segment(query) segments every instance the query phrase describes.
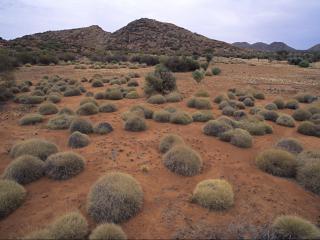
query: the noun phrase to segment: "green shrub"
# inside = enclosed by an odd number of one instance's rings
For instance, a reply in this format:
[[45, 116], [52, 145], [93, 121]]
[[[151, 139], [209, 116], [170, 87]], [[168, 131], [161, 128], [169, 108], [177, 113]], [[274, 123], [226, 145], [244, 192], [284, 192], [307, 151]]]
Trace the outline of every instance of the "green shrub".
[[145, 81], [144, 91], [146, 95], [150, 95], [156, 93], [163, 94], [167, 94], [177, 89], [176, 82], [176, 80], [173, 74], [165, 67], [161, 65], [159, 65], [153, 73], [150, 73], [146, 76]]
[[45, 98], [41, 96], [31, 96], [25, 95], [21, 95], [15, 98], [15, 102], [17, 102], [23, 104], [39, 104], [43, 102], [44, 102]]
[[240, 129], [237, 129], [233, 130], [231, 135], [230, 142], [233, 145], [242, 148], [250, 148], [252, 145], [253, 140], [251, 135], [246, 130]]
[[309, 121], [303, 121], [298, 127], [297, 131], [302, 134], [305, 135], [311, 136], [320, 137], [320, 125], [317, 125]]
[[99, 109], [95, 104], [91, 103], [86, 103], [82, 105], [78, 108], [77, 113], [80, 115], [85, 115], [85, 116], [89, 115], [93, 115], [98, 113], [99, 111]]
[[97, 102], [98, 101], [93, 100], [95, 99], [89, 98], [85, 98], [80, 101], [80, 106], [84, 105], [88, 103], [91, 103], [98, 107], [99, 106]]
[[15, 210], [24, 202], [26, 195], [26, 191], [23, 186], [20, 185], [14, 181], [8, 180], [1, 180], [0, 178], [0, 219], [2, 219], [7, 216]]
[[112, 239], [121, 240], [126, 240], [127, 238], [126, 234], [124, 232], [120, 226], [110, 223], [106, 223], [96, 227], [90, 235], [89, 238], [91, 240], [103, 239], [108, 240], [114, 240]]
[[132, 79], [128, 81], [127, 86], [131, 87], [135, 87], [139, 86], [139, 84], [137, 80], [133, 79]]
[[74, 111], [69, 108], [65, 107], [61, 109], [60, 110], [58, 113], [60, 115], [75, 115]]
[[198, 111], [193, 113], [192, 116], [193, 121], [196, 122], [206, 122], [213, 119], [214, 118], [212, 113], [211, 111], [201, 110], [203, 111]]
[[309, 120], [310, 121], [316, 125], [320, 125], [320, 113], [316, 113], [318, 114], [313, 114]]
[[259, 136], [272, 133], [273, 131], [272, 127], [264, 122], [262, 121], [261, 121], [246, 119], [247, 120], [243, 120], [238, 123], [238, 127], [248, 131], [251, 135], [255, 135]]
[[277, 238], [275, 239], [318, 239], [320, 236], [320, 230], [314, 225], [310, 222], [299, 217], [295, 216], [281, 216], [277, 218], [276, 219], [272, 225], [273, 231], [274, 231]]
[[244, 119], [247, 118], [247, 113], [243, 110], [236, 110], [238, 111], [234, 111], [233, 116], [236, 120]]
[[173, 147], [177, 145], [184, 145], [184, 141], [183, 140], [180, 136], [173, 134], [170, 134], [166, 135], [160, 139], [159, 149], [161, 153], [165, 153], [167, 152]]
[[270, 111], [273, 110], [278, 110], [278, 108], [276, 104], [274, 103], [270, 103], [266, 105], [265, 104], [265, 109], [270, 110]]
[[233, 129], [233, 127], [225, 122], [217, 120], [210, 120], [204, 125], [203, 130], [203, 131], [205, 135], [218, 137], [223, 133], [229, 130]]
[[270, 149], [264, 151], [257, 156], [256, 161], [257, 166], [262, 170], [273, 175], [283, 177], [294, 177], [296, 173], [297, 162], [296, 161], [295, 156], [290, 153], [286, 151], [278, 149]]
[[265, 99], [265, 97], [264, 93], [260, 92], [254, 92], [253, 95], [254, 98], [257, 99], [261, 100]]
[[278, 120], [279, 115], [276, 111], [270, 110], [262, 110], [257, 113], [262, 116], [265, 119], [263, 120], [268, 120], [274, 122], [276, 122], [277, 118]]
[[245, 98], [243, 101], [243, 103], [245, 106], [252, 107], [254, 106], [254, 101], [250, 98]]
[[153, 115], [153, 110], [141, 104], [137, 104], [139, 105], [135, 105], [130, 108], [131, 113], [132, 112], [137, 111], [139, 111], [143, 112], [145, 118], [148, 119], [152, 119]]
[[199, 83], [203, 80], [205, 76], [205, 72], [201, 70], [195, 70], [192, 74], [192, 76], [197, 83]]
[[302, 93], [297, 95], [296, 94], [295, 98], [298, 102], [303, 103], [311, 103], [317, 99], [318, 98], [309, 93]]
[[37, 123], [40, 123], [44, 121], [44, 117], [40, 114], [37, 114], [32, 113], [28, 114], [22, 117], [19, 121], [19, 125], [33, 125]]
[[45, 162], [45, 172], [48, 177], [54, 179], [59, 180], [63, 180], [68, 179], [79, 174], [84, 168], [85, 163], [84, 158], [80, 155], [73, 152], [62, 152], [51, 155], [48, 158]]
[[101, 178], [92, 186], [88, 195], [87, 204], [87, 209], [88, 213], [95, 221], [99, 223], [104, 222], [109, 222], [120, 223], [128, 220], [137, 214], [142, 209], [143, 201], [143, 193], [142, 189], [140, 185], [134, 178], [127, 174], [115, 172], [106, 175]]
[[228, 100], [228, 97], [222, 94], [223, 95], [219, 95], [214, 98], [214, 102], [218, 104], [220, 104], [222, 101], [227, 100]]
[[89, 137], [87, 135], [77, 131], [74, 131], [70, 136], [68, 140], [68, 146], [72, 148], [82, 148], [88, 145], [89, 145], [90, 141]]
[[80, 118], [75, 118], [71, 123], [70, 128], [70, 132], [72, 133], [76, 131], [78, 131], [85, 134], [89, 134], [93, 132], [93, 127], [91, 122], [87, 120]]
[[297, 109], [299, 108], [299, 104], [297, 100], [293, 99], [289, 100], [288, 100], [285, 107], [289, 109]]
[[21, 184], [26, 184], [34, 181], [40, 178], [44, 175], [44, 162], [38, 158], [30, 155], [23, 155], [17, 158], [8, 165], [4, 171], [3, 176], [4, 179], [12, 180], [17, 182]]
[[14, 145], [11, 149], [10, 154], [11, 157], [16, 158], [23, 155], [29, 155], [37, 157], [41, 159], [42, 160], [46, 160], [48, 156], [49, 156], [58, 152], [58, 147], [54, 144], [45, 140], [39, 139], [30, 139], [18, 143]]
[[169, 106], [169, 107], [164, 108], [164, 110], [170, 113], [171, 113], [177, 112], [177, 109], [173, 107]]
[[273, 102], [277, 107], [279, 109], [284, 109], [286, 104], [285, 103], [283, 99], [281, 98], [276, 98]]
[[183, 98], [181, 94], [177, 92], [172, 92], [166, 95], [165, 96], [166, 101], [169, 102], [178, 102], [182, 101]]
[[170, 118], [170, 113], [164, 110], [157, 110], [159, 111], [155, 111], [153, 115], [153, 120], [157, 121], [158, 122], [169, 122]]
[[128, 99], [136, 99], [140, 97], [137, 91], [131, 91], [127, 93], [125, 97]]
[[221, 69], [217, 67], [214, 67], [214, 69], [213, 67], [211, 71], [213, 75], [219, 75], [221, 73]]
[[105, 99], [105, 97], [106, 97], [104, 92], [96, 92], [98, 93], [94, 94], [94, 98], [98, 100]]
[[293, 118], [289, 115], [285, 114], [283, 114], [279, 116], [276, 121], [277, 124], [282, 126], [289, 127], [295, 127], [295, 122]]
[[178, 124], [187, 125], [193, 122], [193, 120], [191, 116], [187, 113], [182, 111], [178, 111], [173, 113], [170, 115], [170, 123]]
[[224, 180], [218, 179], [208, 179], [210, 180], [205, 180], [198, 183], [193, 193], [192, 197], [192, 201], [200, 205], [205, 208], [212, 210], [224, 210], [228, 209], [233, 206], [234, 202], [234, 196], [233, 189], [230, 183]]
[[293, 154], [298, 154], [303, 151], [303, 147], [301, 143], [297, 140], [293, 138], [283, 138], [277, 142], [275, 146], [278, 148], [285, 150]]
[[79, 96], [81, 95], [81, 92], [79, 88], [71, 88], [67, 89], [64, 93], [65, 98], [66, 97]]
[[197, 91], [194, 95], [196, 97], [210, 97], [209, 93], [206, 91], [201, 89]]
[[228, 116], [233, 116], [236, 110], [236, 109], [230, 106], [227, 106], [222, 109], [222, 114]]
[[200, 66], [198, 62], [189, 57], [180, 57], [174, 56], [172, 57], [167, 57], [163, 59], [162, 60], [163, 63], [165, 67], [167, 67], [170, 71], [177, 72], [184, 72], [193, 71], [199, 68], [200, 68]]
[[306, 150], [302, 152], [297, 156], [298, 165], [301, 166], [308, 162], [316, 161], [320, 161], [320, 151], [318, 150]]
[[302, 60], [298, 65], [303, 68], [308, 68], [310, 64], [309, 63], [307, 60]]
[[57, 116], [52, 118], [48, 120], [47, 126], [49, 129], [56, 130], [62, 130], [67, 129], [69, 128], [71, 123], [73, 119], [73, 117], [68, 115], [59, 115]]
[[55, 104], [51, 103], [44, 103], [40, 105], [38, 110], [40, 114], [45, 115], [49, 115], [58, 113], [58, 108]]
[[92, 81], [92, 85], [91, 83], [92, 87], [96, 88], [105, 86], [104, 85], [103, 82], [100, 80], [96, 80]]
[[320, 195], [320, 157], [317, 159], [304, 159], [303, 165], [299, 166], [297, 172], [297, 181], [304, 187], [308, 190], [309, 190], [319, 195]]
[[210, 100], [207, 98], [198, 97], [194, 97], [190, 99], [189, 99], [187, 103], [187, 106], [191, 108], [202, 109], [212, 109], [212, 106]]
[[107, 90], [105, 94], [106, 99], [113, 100], [119, 100], [123, 99], [123, 94], [120, 88], [113, 88], [111, 89], [112, 88], [108, 89]]
[[294, 111], [292, 115], [293, 118], [297, 121], [305, 121], [310, 119], [312, 115], [310, 112], [304, 109], [298, 109]]
[[61, 100], [61, 96], [57, 94], [50, 94], [47, 99], [49, 102], [55, 103], [59, 103]]
[[124, 129], [128, 131], [137, 132], [143, 131], [147, 129], [147, 126], [145, 120], [143, 118], [136, 116], [131, 116], [125, 121], [124, 125]]
[[202, 166], [202, 160], [199, 154], [190, 148], [186, 146], [182, 145], [174, 145], [163, 157], [163, 161], [165, 166], [171, 171], [180, 175], [185, 176], [193, 176], [200, 173]]
[[116, 105], [112, 103], [106, 103], [102, 104], [99, 108], [100, 113], [101, 112], [108, 113], [117, 111], [118, 109]]
[[113, 131], [113, 127], [109, 123], [105, 122], [100, 122], [102, 123], [98, 123], [94, 128], [94, 133], [102, 135], [107, 134], [108, 134]]
[[147, 101], [148, 103], [155, 104], [162, 104], [166, 103], [166, 101], [165, 97], [159, 94], [155, 95], [154, 95], [150, 97], [149, 98]]

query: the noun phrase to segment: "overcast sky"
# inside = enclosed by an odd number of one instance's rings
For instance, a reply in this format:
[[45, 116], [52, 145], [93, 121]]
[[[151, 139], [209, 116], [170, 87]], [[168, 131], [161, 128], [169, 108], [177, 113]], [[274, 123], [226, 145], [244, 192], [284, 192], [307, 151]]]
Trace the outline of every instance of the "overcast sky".
[[297, 49], [306, 49], [320, 42], [320, 0], [0, 0], [0, 36], [8, 40], [28, 34], [50, 30], [57, 30], [94, 25], [98, 25], [107, 31], [112, 32], [124, 26], [133, 20], [145, 17], [172, 23], [211, 38], [228, 42], [245, 41], [252, 43], [259, 41], [270, 43], [274, 41], [282, 41]]

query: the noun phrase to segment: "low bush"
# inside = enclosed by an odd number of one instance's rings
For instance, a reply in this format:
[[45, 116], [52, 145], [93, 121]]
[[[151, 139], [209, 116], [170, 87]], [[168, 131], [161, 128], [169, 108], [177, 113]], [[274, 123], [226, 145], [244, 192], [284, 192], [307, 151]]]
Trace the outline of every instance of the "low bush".
[[93, 80], [91, 84], [91, 86], [95, 88], [102, 87], [104, 86], [103, 82], [100, 80]]
[[284, 109], [286, 105], [283, 99], [281, 98], [276, 98], [273, 102], [277, 107], [279, 109]]
[[107, 134], [108, 134], [113, 131], [113, 127], [109, 123], [105, 122], [100, 122], [102, 123], [98, 123], [94, 128], [94, 133], [102, 135]]
[[251, 98], [246, 98], [243, 100], [243, 104], [248, 107], [253, 107], [255, 103], [254, 102]]
[[131, 87], [135, 87], [139, 86], [139, 85], [138, 81], [134, 79], [130, 79], [127, 84], [127, 86]]
[[147, 102], [153, 104], [162, 104], [166, 103], [166, 98], [163, 96], [159, 94], [155, 94], [157, 95], [154, 95], [148, 98]]
[[218, 137], [223, 133], [225, 132], [233, 129], [233, 127], [225, 122], [217, 120], [210, 120], [204, 125], [203, 130], [203, 131], [205, 135]]
[[201, 89], [197, 91], [194, 95], [196, 97], [210, 97], [209, 93], [206, 91]]
[[302, 60], [298, 65], [300, 66], [298, 67], [307, 68], [308, 68], [310, 64], [309, 63], [307, 60]]
[[45, 115], [49, 115], [58, 113], [59, 110], [58, 109], [57, 105], [56, 105], [52, 103], [44, 103], [40, 105], [38, 110], [40, 114]]
[[98, 93], [94, 94], [94, 98], [98, 100], [105, 99], [106, 97], [104, 92], [96, 92]]
[[242, 148], [249, 148], [252, 146], [253, 142], [252, 136], [246, 130], [240, 129], [237, 129], [233, 130], [231, 135], [230, 142], [233, 145]]
[[39, 104], [43, 102], [44, 102], [45, 98], [41, 96], [34, 96], [24, 95], [20, 95], [15, 98], [15, 102], [23, 104]]
[[114, 239], [119, 240], [126, 240], [127, 238], [126, 234], [124, 232], [120, 226], [110, 223], [106, 223], [98, 226], [93, 230], [89, 237], [89, 240], [95, 240], [99, 239], [112, 240]]
[[68, 115], [59, 115], [50, 119], [49, 120], [46, 126], [50, 129], [53, 130], [62, 130], [67, 129], [69, 128], [71, 123], [73, 119], [73, 117]]
[[225, 106], [222, 110], [222, 114], [228, 116], [233, 116], [236, 110], [236, 109], [230, 106]]
[[256, 161], [257, 166], [262, 170], [273, 175], [283, 177], [294, 177], [296, 173], [297, 162], [296, 161], [295, 156], [290, 153], [286, 151], [278, 149], [270, 149], [264, 151], [257, 156]]
[[320, 125], [317, 125], [309, 121], [303, 121], [298, 127], [297, 131], [302, 134], [305, 135], [311, 136], [320, 137]]
[[200, 68], [200, 66], [198, 62], [189, 57], [180, 57], [175, 56], [171, 57], [168, 57], [162, 60], [163, 63], [165, 67], [166, 67], [173, 72], [184, 72], [193, 71]]
[[187, 113], [182, 111], [177, 111], [173, 113], [170, 116], [170, 123], [185, 125], [187, 125], [193, 122], [193, 120], [191, 116]]
[[224, 180], [218, 179], [208, 179], [210, 180], [205, 180], [198, 183], [193, 193], [192, 197], [192, 201], [200, 205], [205, 208], [212, 210], [224, 210], [228, 209], [233, 206], [234, 202], [234, 196], [233, 189], [230, 183]]
[[45, 172], [48, 177], [54, 179], [59, 180], [63, 180], [68, 179], [79, 174], [84, 169], [85, 163], [84, 158], [80, 155], [73, 152], [62, 152], [51, 155], [48, 158], [45, 162]]
[[22, 155], [14, 160], [6, 167], [2, 176], [5, 179], [12, 180], [17, 182], [21, 184], [26, 184], [34, 181], [40, 178], [44, 175], [44, 162], [38, 158], [30, 155]]
[[272, 127], [264, 122], [265, 121], [261, 121], [255, 120], [246, 119], [241, 121], [237, 124], [238, 126], [238, 127], [248, 131], [251, 135], [255, 135], [259, 136], [267, 134], [271, 134], [273, 131]]
[[14, 211], [24, 202], [26, 195], [26, 191], [23, 186], [20, 185], [14, 181], [8, 180], [1, 180], [0, 178], [0, 219], [4, 218]]
[[116, 105], [112, 103], [106, 103], [102, 104], [99, 108], [99, 111], [104, 113], [108, 113], [117, 111], [118, 109]]
[[60, 110], [58, 113], [60, 115], [72, 115], [70, 116], [75, 115], [74, 111], [69, 108], [65, 107], [61, 109]]
[[210, 120], [214, 119], [213, 115], [211, 111], [201, 110], [203, 111], [198, 111], [193, 113], [192, 116], [193, 121], [196, 122], [206, 122]]
[[300, 166], [304, 165], [306, 163], [314, 161], [320, 161], [320, 151], [318, 150], [306, 150], [297, 155], [297, 159], [299, 167]]
[[190, 148], [186, 146], [182, 145], [175, 145], [168, 151], [167, 151], [163, 158], [164, 165], [171, 171], [180, 175], [187, 176], [193, 176], [200, 173], [202, 166], [202, 160], [199, 154]]
[[277, 142], [275, 146], [278, 148], [285, 150], [293, 154], [298, 154], [303, 151], [303, 147], [301, 143], [297, 140], [293, 138], [283, 138]]
[[189, 99], [187, 103], [187, 106], [191, 108], [202, 109], [212, 109], [212, 106], [210, 100], [208, 98], [198, 97], [194, 97], [190, 99]]
[[316, 125], [320, 125], [320, 113], [316, 113], [318, 114], [313, 114], [309, 120], [310, 121]]
[[261, 100], [265, 99], [265, 97], [264, 93], [260, 92], [254, 92], [253, 95], [254, 98], [257, 99]]
[[89, 137], [87, 135], [77, 131], [74, 131], [70, 136], [68, 140], [68, 146], [72, 148], [82, 148], [88, 145], [89, 145], [90, 141]]
[[299, 108], [299, 104], [297, 100], [293, 99], [289, 100], [288, 100], [285, 107], [289, 109], [297, 109]]
[[22, 117], [19, 121], [19, 125], [34, 125], [38, 123], [40, 123], [44, 121], [44, 117], [40, 114], [37, 114], [32, 113], [28, 114]]
[[162, 110], [157, 110], [159, 111], [155, 111], [153, 115], [153, 120], [157, 121], [158, 122], [169, 122], [170, 118], [170, 113], [168, 111]]
[[219, 75], [221, 72], [220, 68], [216, 67], [214, 67], [214, 69], [213, 67], [211, 71], [213, 75]]
[[91, 103], [98, 107], [100, 105], [95, 100], [89, 97], [88, 97], [86, 98], [85, 98], [80, 101], [80, 106], [84, 105], [88, 103]]
[[182, 101], [183, 97], [182, 96], [179, 92], [172, 92], [166, 95], [165, 96], [166, 101], [169, 102], [178, 102]]
[[276, 121], [277, 124], [282, 126], [289, 127], [295, 127], [295, 122], [293, 118], [289, 115], [285, 114], [283, 114], [279, 116]]
[[239, 120], [247, 118], [247, 113], [243, 110], [238, 110], [233, 113], [233, 117], [237, 120]]
[[276, 219], [272, 225], [272, 228], [275, 233], [276, 237], [276, 239], [318, 239], [320, 236], [320, 230], [314, 225], [310, 222], [299, 217], [295, 216], [288, 216], [284, 215], [277, 218]]
[[297, 95], [296, 94], [295, 98], [298, 102], [303, 103], [311, 103], [317, 99], [317, 97], [309, 93], [302, 93]]
[[110, 88], [109, 90], [108, 88], [105, 94], [106, 99], [113, 100], [119, 100], [123, 99], [123, 94], [120, 88]]
[[61, 96], [57, 94], [50, 94], [47, 98], [48, 101], [54, 103], [59, 103], [61, 100]]
[[152, 119], [153, 115], [153, 110], [149, 108], [148, 107], [141, 104], [137, 104], [139, 105], [135, 105], [130, 108], [131, 113], [132, 112], [136, 111], [140, 111], [143, 112], [144, 117], [147, 119]]
[[137, 91], [131, 91], [129, 92], [124, 96], [128, 99], [136, 99], [140, 97]]
[[93, 132], [93, 127], [91, 122], [87, 120], [80, 118], [75, 118], [71, 123], [70, 128], [70, 132], [72, 133], [76, 131], [78, 131], [85, 134], [89, 134]]
[[214, 98], [214, 102], [218, 104], [219, 104], [223, 101], [228, 100], [228, 97], [222, 94], [223, 95], [219, 95]]
[[58, 152], [58, 147], [54, 144], [45, 140], [39, 139], [30, 139], [18, 143], [14, 145], [11, 149], [10, 154], [11, 157], [16, 158], [23, 155], [29, 155], [37, 157], [41, 159], [42, 160], [46, 160], [48, 156], [49, 156]]
[[184, 141], [183, 140], [180, 136], [173, 134], [168, 134], [161, 138], [159, 146], [159, 149], [161, 153], [165, 153], [167, 152], [173, 147], [177, 145], [184, 145]]
[[146, 124], [145, 119], [142, 118], [137, 116], [131, 116], [125, 121], [124, 125], [124, 129], [128, 131], [136, 132], [145, 131], [147, 129], [147, 125]]
[[78, 108], [77, 113], [80, 115], [84, 115], [84, 116], [97, 114], [99, 111], [99, 109], [95, 104], [91, 103], [86, 103], [82, 105]]
[[69, 88], [64, 92], [64, 96], [66, 97], [79, 96], [81, 95], [81, 92], [79, 88]]
[[265, 109], [270, 110], [278, 110], [278, 108], [276, 104], [274, 103], [270, 103], [266, 105], [265, 104]]
[[320, 154], [317, 159], [315, 158], [304, 159], [304, 161], [302, 165], [298, 167], [297, 174], [297, 179], [298, 183], [308, 190], [320, 195]]
[[271, 122], [276, 122], [277, 118], [278, 120], [279, 115], [276, 111], [270, 110], [262, 110], [258, 112], [259, 115], [263, 117], [264, 120], [273, 121]]
[[310, 112], [304, 109], [298, 109], [294, 111], [292, 115], [293, 118], [297, 121], [305, 121], [310, 119], [312, 115]]
[[109, 222], [120, 223], [128, 220], [137, 214], [142, 209], [143, 201], [143, 192], [141, 187], [139, 183], [131, 176], [127, 174], [117, 172], [113, 172], [106, 175], [101, 178], [92, 186], [88, 195], [87, 204], [87, 209], [88, 213], [95, 221], [99, 223], [104, 222]]
[[203, 80], [205, 76], [205, 72], [201, 70], [195, 70], [192, 74], [193, 79], [198, 83], [199, 83]]

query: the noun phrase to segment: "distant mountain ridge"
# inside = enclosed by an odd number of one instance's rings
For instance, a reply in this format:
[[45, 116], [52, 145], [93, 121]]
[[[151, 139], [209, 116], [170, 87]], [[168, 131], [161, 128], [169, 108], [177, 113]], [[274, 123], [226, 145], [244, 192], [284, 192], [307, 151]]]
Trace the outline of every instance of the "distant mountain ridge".
[[307, 50], [309, 51], [315, 51], [320, 52], [320, 44], [317, 44], [312, 47]]
[[247, 42], [234, 42], [236, 43], [231, 44], [240, 48], [247, 49], [251, 49], [259, 51], [266, 51], [273, 52], [282, 51], [284, 50], [289, 52], [293, 52], [297, 51], [297, 50], [293, 48], [282, 42], [272, 42], [271, 44], [267, 44], [262, 42], [258, 42], [253, 44], [251, 44]]

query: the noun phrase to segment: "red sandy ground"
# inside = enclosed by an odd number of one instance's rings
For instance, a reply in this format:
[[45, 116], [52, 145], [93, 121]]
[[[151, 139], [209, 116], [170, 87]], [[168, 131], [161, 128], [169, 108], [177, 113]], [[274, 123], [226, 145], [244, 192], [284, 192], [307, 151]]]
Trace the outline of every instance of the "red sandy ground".
[[[125, 99], [115, 102], [120, 110], [114, 113], [101, 113], [87, 117], [94, 123], [105, 121], [111, 123], [115, 130], [106, 136], [90, 135], [91, 145], [75, 151], [84, 156], [87, 162], [84, 172], [69, 180], [63, 181], [54, 181], [45, 177], [25, 186], [28, 192], [26, 200], [21, 207], [0, 222], [0, 238], [18, 237], [49, 224], [57, 217], [69, 211], [80, 210], [87, 218], [92, 230], [95, 224], [86, 213], [86, 197], [92, 184], [101, 176], [113, 170], [129, 173], [141, 183], [144, 193], [144, 209], [136, 216], [121, 225], [129, 238], [148, 239], [168, 239], [179, 229], [201, 223], [213, 226], [233, 223], [237, 225], [262, 225], [271, 221], [280, 214], [296, 214], [320, 225], [320, 196], [307, 191], [297, 184], [294, 180], [272, 176], [259, 170], [255, 165], [255, 156], [261, 151], [272, 146], [280, 137], [294, 137], [300, 140], [307, 149], [319, 149], [320, 139], [298, 134], [295, 128], [286, 128], [269, 122], [274, 128], [274, 134], [254, 137], [254, 146], [249, 149], [241, 149], [212, 137], [205, 136], [201, 130], [204, 123], [194, 123], [184, 126], [167, 123], [157, 123], [152, 120], [147, 120], [148, 130], [140, 133], [128, 132], [124, 130], [120, 115], [133, 104], [145, 102], [145, 98], [134, 100]], [[267, 96], [266, 100], [258, 100], [256, 105], [263, 105], [278, 96], [279, 88], [286, 99], [295, 92], [308, 90], [320, 93], [320, 69], [303, 69], [292, 66], [277, 64], [217, 64], [223, 70], [220, 76], [207, 77], [200, 86], [193, 81], [190, 73], [176, 73], [179, 89], [185, 97], [184, 102], [167, 104], [159, 106], [149, 105], [155, 109], [170, 106], [178, 107], [190, 112], [196, 111], [186, 107], [186, 100], [198, 89], [203, 88], [209, 92], [212, 98], [232, 87], [245, 87], [252, 86], [264, 90]], [[10, 103], [4, 106], [0, 114], [0, 173], [10, 163], [9, 150], [16, 141], [36, 137], [44, 138], [57, 144], [61, 151], [70, 150], [67, 145], [68, 130], [56, 131], [45, 129], [45, 123], [34, 126], [19, 126], [17, 122], [22, 115], [20, 104]], [[181, 135], [187, 144], [199, 152], [205, 163], [201, 174], [193, 177], [181, 177], [167, 170], [162, 163], [162, 157], [158, 150], [159, 138], [168, 133], [175, 133]], [[233, 186], [235, 194], [235, 204], [230, 210], [222, 212], [209, 211], [189, 202], [192, 191], [198, 182], [210, 178], [222, 178], [228, 180]], [[71, 66], [58, 66], [42, 67], [37, 66], [29, 68], [22, 68], [16, 73], [17, 79], [37, 81], [44, 75], [52, 75], [57, 74], [63, 77], [78, 79], [84, 76], [90, 77], [97, 72], [107, 76], [114, 76], [134, 71], [143, 75], [153, 69], [131, 70], [127, 69], [107, 70], [76, 70]], [[64, 97], [59, 107], [67, 106], [76, 109], [84, 96], [77, 97]], [[107, 87], [92, 89], [89, 83], [84, 83], [87, 90], [95, 92], [101, 91]], [[216, 103], [213, 110], [216, 117], [221, 115]], [[150, 172], [142, 173], [141, 165], [147, 165]], [[139, 81], [142, 85], [145, 78], [141, 77]], [[35, 113], [37, 107], [30, 109]], [[290, 114], [292, 110], [284, 110]], [[101, 103], [106, 100], [97, 100]]]

